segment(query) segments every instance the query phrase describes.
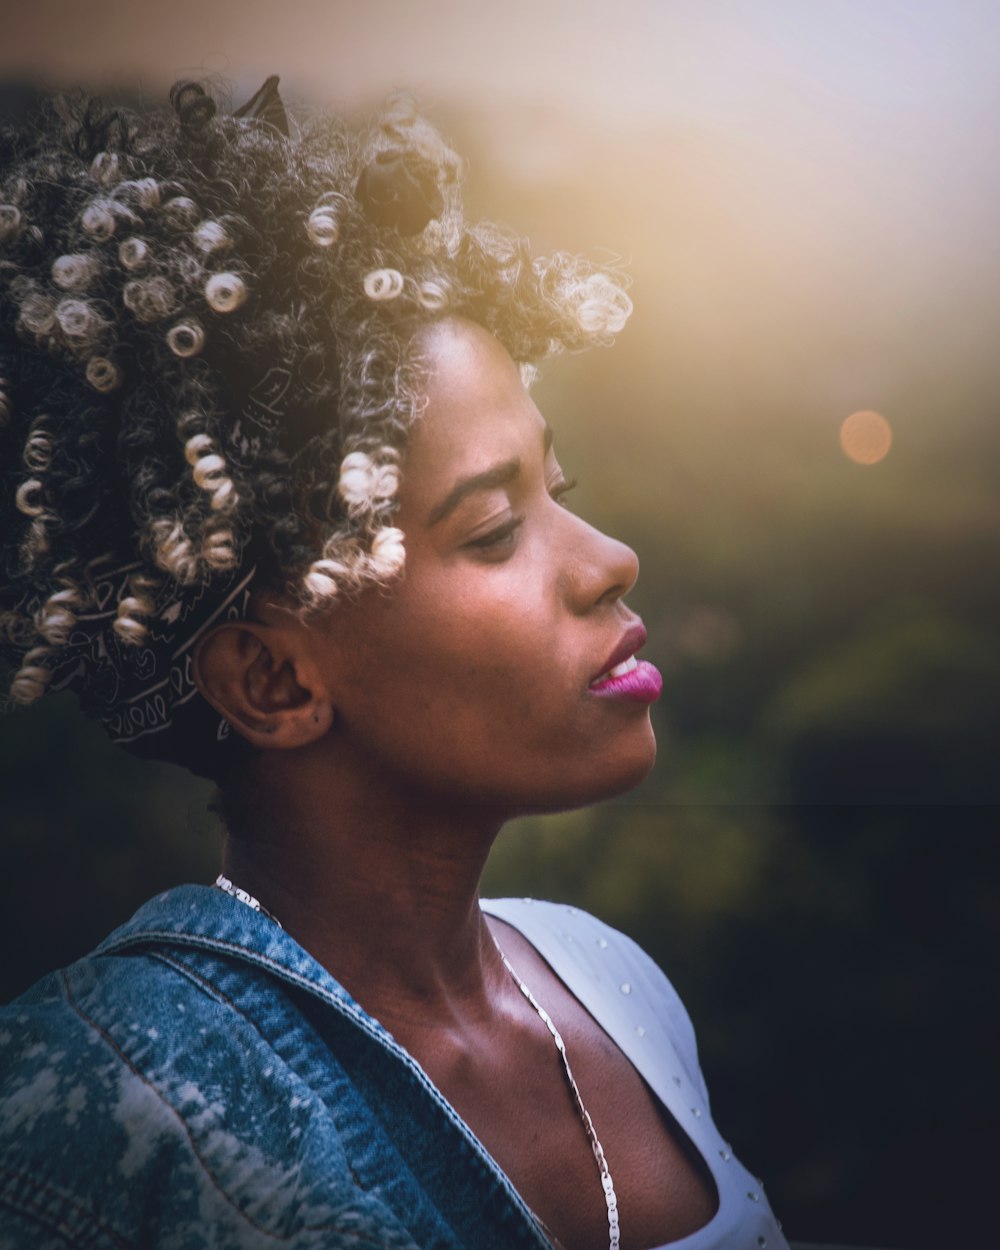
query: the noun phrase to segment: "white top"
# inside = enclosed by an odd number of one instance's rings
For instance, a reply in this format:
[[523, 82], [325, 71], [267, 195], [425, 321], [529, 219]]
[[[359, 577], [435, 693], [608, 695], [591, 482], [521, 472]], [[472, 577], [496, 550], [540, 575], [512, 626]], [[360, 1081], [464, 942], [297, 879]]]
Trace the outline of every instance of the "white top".
[[482, 909], [518, 930], [623, 1052], [698, 1152], [715, 1182], [719, 1206], [710, 1222], [690, 1235], [655, 1250], [786, 1250], [787, 1244], [759, 1183], [734, 1157], [712, 1121], [691, 1022], [675, 990], [661, 970], [632, 939], [575, 907], [528, 899], [481, 900]]

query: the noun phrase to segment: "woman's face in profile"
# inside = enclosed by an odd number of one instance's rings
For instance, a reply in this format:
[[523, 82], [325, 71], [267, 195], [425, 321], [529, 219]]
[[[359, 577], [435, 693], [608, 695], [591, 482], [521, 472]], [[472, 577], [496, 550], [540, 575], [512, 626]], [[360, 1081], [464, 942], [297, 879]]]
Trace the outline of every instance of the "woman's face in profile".
[[[656, 754], [647, 708], [660, 692], [656, 670], [628, 660], [645, 639], [641, 626], [622, 600], [638, 575], [637, 557], [627, 546], [600, 533], [565, 507], [566, 480], [556, 459], [547, 426], [522, 384], [518, 369], [494, 337], [472, 323], [450, 317], [425, 331], [421, 345], [430, 371], [426, 409], [411, 433], [395, 522], [405, 533], [406, 574], [389, 592], [372, 591], [334, 611], [317, 630], [317, 644], [334, 693], [335, 730], [376, 784], [401, 784], [415, 791], [496, 808], [499, 815], [580, 805], [629, 788], [647, 775]], [[631, 671], [595, 689], [598, 679], [625, 660]]]

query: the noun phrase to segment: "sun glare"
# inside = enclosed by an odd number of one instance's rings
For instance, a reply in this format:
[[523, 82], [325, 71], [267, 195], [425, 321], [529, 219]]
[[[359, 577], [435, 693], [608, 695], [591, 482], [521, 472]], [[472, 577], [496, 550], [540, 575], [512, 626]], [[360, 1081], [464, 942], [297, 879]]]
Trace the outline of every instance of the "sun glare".
[[874, 411], [862, 410], [853, 413], [844, 420], [840, 428], [840, 445], [845, 455], [856, 464], [868, 466], [878, 463], [887, 455], [892, 443], [892, 430], [886, 418]]

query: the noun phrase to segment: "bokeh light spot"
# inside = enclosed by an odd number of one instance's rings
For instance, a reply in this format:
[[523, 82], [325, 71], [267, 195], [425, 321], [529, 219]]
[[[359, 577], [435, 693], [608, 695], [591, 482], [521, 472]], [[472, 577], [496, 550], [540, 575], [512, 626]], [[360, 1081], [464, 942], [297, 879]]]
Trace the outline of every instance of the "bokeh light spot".
[[855, 463], [866, 466], [876, 464], [886, 456], [892, 444], [892, 430], [886, 418], [874, 411], [864, 410], [853, 413], [844, 420], [840, 428], [840, 445], [845, 455]]

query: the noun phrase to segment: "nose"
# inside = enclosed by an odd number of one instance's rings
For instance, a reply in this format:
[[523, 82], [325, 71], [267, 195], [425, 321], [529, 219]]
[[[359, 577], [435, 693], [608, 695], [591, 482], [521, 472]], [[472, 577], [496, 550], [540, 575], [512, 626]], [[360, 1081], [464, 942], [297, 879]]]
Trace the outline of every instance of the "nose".
[[596, 606], [615, 603], [630, 591], [637, 580], [639, 565], [637, 554], [628, 545], [609, 536], [576, 515], [567, 513], [567, 518], [574, 523], [569, 537], [566, 569], [567, 589], [574, 610], [580, 613], [589, 611]]

